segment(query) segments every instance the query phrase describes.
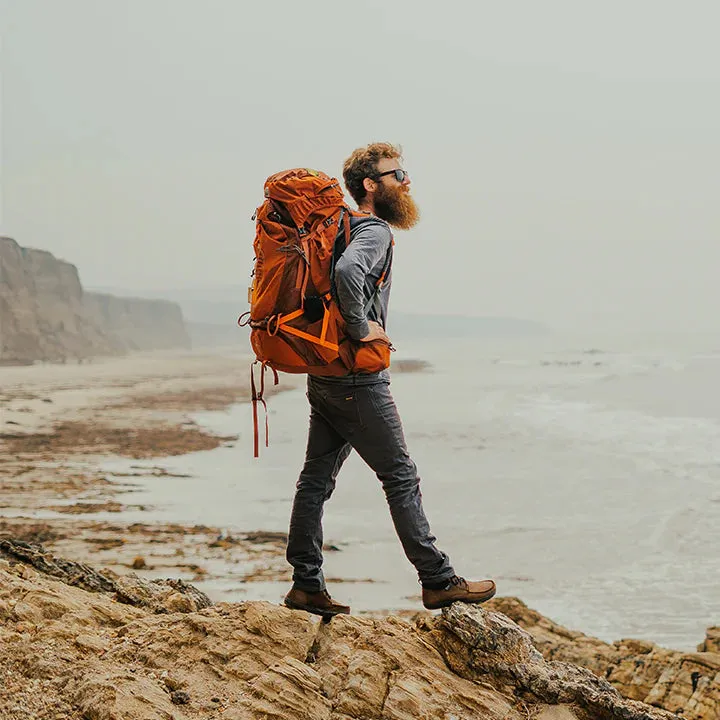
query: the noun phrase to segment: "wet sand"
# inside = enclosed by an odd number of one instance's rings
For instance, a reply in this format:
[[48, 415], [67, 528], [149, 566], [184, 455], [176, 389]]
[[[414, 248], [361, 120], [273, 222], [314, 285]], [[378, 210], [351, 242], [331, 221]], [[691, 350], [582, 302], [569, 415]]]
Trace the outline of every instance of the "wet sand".
[[[46, 365], [0, 368], [0, 535], [39, 544], [66, 558], [106, 568], [118, 574], [134, 573], [147, 578], [171, 577], [202, 583], [207, 589], [231, 576], [245, 582], [290, 579], [284, 557], [285, 535], [256, 528], [230, 535], [215, 526], [164, 524], [153, 521], [153, 509], [123, 504], [123, 494], [134, 488], [134, 476], [174, 477], [165, 467], [152, 460], [233, 444], [238, 438], [213, 434], [194, 423], [188, 413], [221, 409], [249, 400], [249, 359], [234, 351], [211, 353], [190, 352], [141, 354], [119, 359], [103, 359], [80, 365]], [[126, 472], [101, 472], [100, 465], [110, 457], [137, 458], [138, 464]], [[127, 522], [122, 517], [128, 509], [147, 513], [147, 522]], [[299, 379], [284, 377], [280, 389], [295, 387]]]

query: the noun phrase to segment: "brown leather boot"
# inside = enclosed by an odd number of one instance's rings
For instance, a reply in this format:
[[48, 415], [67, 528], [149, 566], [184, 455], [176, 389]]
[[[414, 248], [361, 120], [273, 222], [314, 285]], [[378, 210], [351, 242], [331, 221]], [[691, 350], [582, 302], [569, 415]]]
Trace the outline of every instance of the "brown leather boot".
[[486, 580], [475, 582], [469, 582], [460, 576], [455, 576], [448, 581], [448, 585], [441, 589], [422, 588], [422, 600], [426, 609], [437, 609], [449, 606], [455, 602], [460, 602], [478, 604], [490, 599], [496, 594], [496, 587], [494, 581]]
[[311, 593], [300, 590], [293, 587], [286, 596], [284, 602], [285, 606], [294, 609], [303, 610], [315, 614], [323, 616], [333, 616], [339, 614], [350, 614], [350, 607], [333, 601], [327, 590]]

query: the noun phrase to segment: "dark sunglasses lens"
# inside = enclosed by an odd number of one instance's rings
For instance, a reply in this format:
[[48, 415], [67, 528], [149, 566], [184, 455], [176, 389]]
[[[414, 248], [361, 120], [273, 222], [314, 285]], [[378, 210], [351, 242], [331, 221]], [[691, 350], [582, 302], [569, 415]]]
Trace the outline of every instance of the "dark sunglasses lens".
[[396, 169], [395, 172], [395, 177], [398, 182], [402, 183], [406, 177], [406, 173], [404, 170], [400, 169]]

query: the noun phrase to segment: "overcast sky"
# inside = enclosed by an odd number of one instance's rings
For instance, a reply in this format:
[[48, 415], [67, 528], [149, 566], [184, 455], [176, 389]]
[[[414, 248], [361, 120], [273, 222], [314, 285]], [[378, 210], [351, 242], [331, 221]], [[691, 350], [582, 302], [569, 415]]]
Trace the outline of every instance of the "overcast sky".
[[24, 245], [44, 248], [77, 265], [85, 285], [123, 287], [140, 294], [147, 289], [237, 286], [239, 304], [244, 302], [252, 257], [253, 213], [267, 175], [286, 167], [311, 166], [340, 177], [343, 159], [356, 147], [380, 139], [402, 144], [422, 218], [416, 229], [398, 234], [392, 307], [403, 310], [526, 317], [565, 327], [718, 329], [720, 301], [720, 4], [715, 0], [528, 0], [522, 1], [333, 0], [0, 0], [2, 61], [2, 231]]

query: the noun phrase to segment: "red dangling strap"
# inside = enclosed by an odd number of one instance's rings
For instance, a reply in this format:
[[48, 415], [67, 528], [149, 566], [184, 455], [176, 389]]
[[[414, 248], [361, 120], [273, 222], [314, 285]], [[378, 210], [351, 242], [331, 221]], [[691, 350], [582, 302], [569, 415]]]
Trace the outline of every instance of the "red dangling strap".
[[[259, 437], [258, 414], [258, 403], [262, 403], [265, 413], [265, 446], [269, 448], [269, 432], [268, 411], [266, 402], [264, 398], [265, 382], [265, 372], [269, 366], [263, 361], [260, 370], [260, 392], [257, 391], [253, 367], [255, 363], [251, 363], [251, 396], [253, 420], [253, 445], [255, 458], [259, 458]], [[279, 383], [279, 377], [275, 368], [270, 367], [273, 373], [275, 386]]]
[[255, 364], [251, 364], [250, 372], [251, 378], [251, 397], [253, 420], [254, 444], [254, 456], [256, 459], [259, 455], [259, 444], [258, 421], [258, 415], [257, 404], [259, 399], [256, 389], [253, 366]]

